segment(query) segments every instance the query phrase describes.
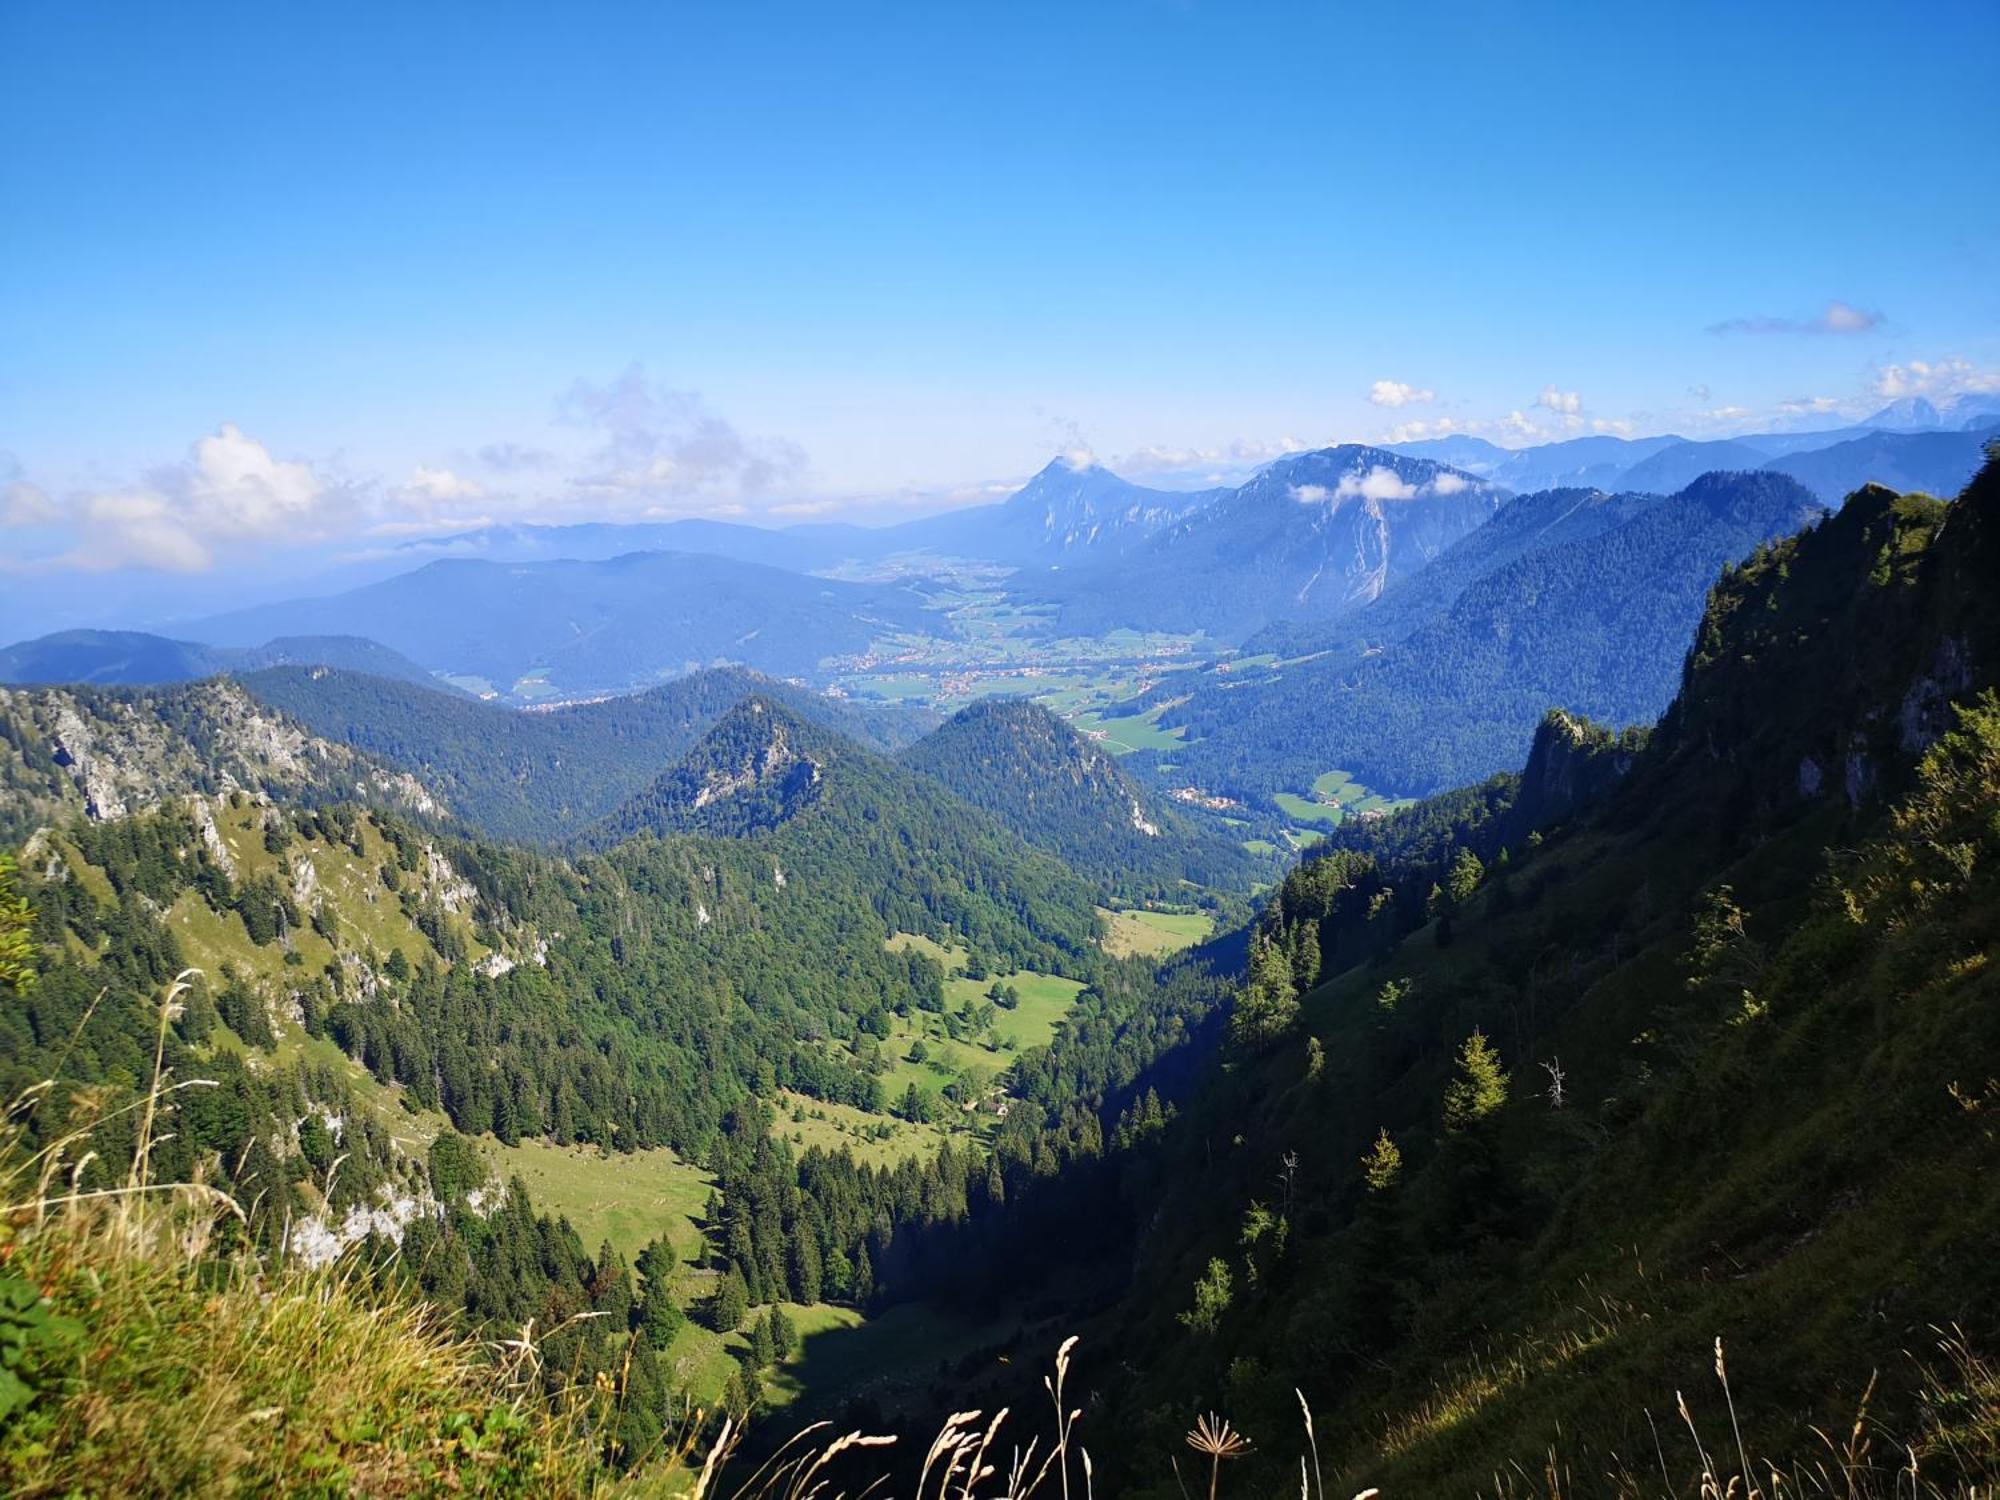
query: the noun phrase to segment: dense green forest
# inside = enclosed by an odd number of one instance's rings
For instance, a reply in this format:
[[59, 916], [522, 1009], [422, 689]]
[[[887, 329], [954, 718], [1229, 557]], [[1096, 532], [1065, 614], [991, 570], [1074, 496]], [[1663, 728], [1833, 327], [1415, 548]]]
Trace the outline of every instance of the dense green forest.
[[[1604, 530], [1524, 552], [1497, 545], [1479, 557], [1506, 558], [1467, 582], [1448, 577], [1435, 613], [1414, 626], [1406, 592], [1389, 592], [1382, 634], [1371, 629], [1372, 606], [1352, 613], [1322, 654], [1262, 680], [1215, 676], [1165, 712], [1162, 723], [1186, 728], [1189, 742], [1171, 753], [1175, 777], [1252, 799], [1275, 790], [1307, 788], [1322, 771], [1342, 768], [1367, 785], [1412, 795], [1445, 790], [1520, 764], [1536, 722], [1553, 706], [1613, 725], [1651, 721], [1669, 701], [1707, 590], [1720, 569], [1795, 531], [1821, 513], [1811, 495], [1783, 475], [1714, 474]], [[1449, 575], [1459, 566], [1450, 551], [1435, 565]], [[1155, 690], [1163, 698], [1188, 693], [1178, 685]]]
[[860, 707], [736, 667], [704, 670], [641, 693], [529, 714], [375, 676], [342, 671], [280, 668], [246, 674], [242, 685], [254, 697], [330, 741], [346, 744], [418, 776], [459, 817], [489, 836], [515, 841], [554, 842], [580, 834], [645, 788], [745, 696], [761, 692], [871, 748], [892, 752], [912, 742], [938, 721], [922, 709]]
[[991, 814], [1025, 839], [1127, 900], [1188, 901], [1202, 889], [1245, 891], [1264, 866], [1237, 844], [1191, 822], [1190, 817], [1142, 788], [1120, 770], [1112, 756], [1094, 746], [1047, 709], [1026, 700], [995, 698], [976, 701], [902, 754], [902, 762], [936, 780], [962, 800]]

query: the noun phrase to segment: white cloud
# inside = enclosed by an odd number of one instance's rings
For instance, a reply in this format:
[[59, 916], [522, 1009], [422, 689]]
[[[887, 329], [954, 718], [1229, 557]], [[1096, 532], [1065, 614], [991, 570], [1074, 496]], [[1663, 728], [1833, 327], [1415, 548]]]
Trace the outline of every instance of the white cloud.
[[1439, 474], [1428, 487], [1437, 495], [1446, 496], [1457, 494], [1470, 487], [1470, 481], [1456, 473], [1447, 472]]
[[1090, 447], [1080, 444], [1067, 449], [1059, 455], [1063, 461], [1072, 471], [1079, 472], [1095, 467], [1097, 463], [1096, 455]]
[[1436, 391], [1389, 379], [1379, 379], [1372, 383], [1368, 398], [1371, 404], [1379, 407], [1398, 408], [1408, 405], [1429, 403], [1436, 399]]
[[349, 487], [328, 484], [307, 463], [276, 459], [262, 443], [228, 423], [195, 444], [189, 460], [155, 470], [141, 485], [73, 497], [65, 507], [65, 518], [77, 532], [76, 547], [55, 560], [57, 565], [96, 570], [130, 566], [197, 572], [212, 564], [218, 545], [246, 542], [294, 543], [322, 538], [341, 520], [352, 520], [358, 497]]
[[1382, 433], [1376, 441], [1389, 444], [1402, 444], [1471, 432], [1482, 424], [1470, 423], [1451, 416], [1432, 419], [1415, 419], [1398, 424]]
[[788, 502], [771, 507], [771, 515], [795, 518], [815, 517], [841, 509], [841, 502], [829, 498], [809, 501]]
[[1257, 465], [1307, 450], [1310, 445], [1295, 436], [1284, 435], [1274, 441], [1258, 439], [1237, 439], [1224, 446], [1190, 447], [1150, 446], [1114, 457], [1108, 465], [1119, 475], [1130, 476], [1212, 468], [1219, 465]]
[[1778, 412], [1785, 416], [1825, 415], [1837, 412], [1842, 404], [1834, 397], [1807, 397], [1782, 401], [1778, 407]]
[[657, 389], [636, 364], [606, 386], [578, 380], [560, 403], [565, 420], [599, 433], [602, 439], [585, 472], [570, 481], [577, 492], [604, 502], [664, 513], [677, 508], [721, 513], [713, 506], [761, 496], [796, 478], [805, 469], [805, 453], [791, 442], [745, 436], [726, 420], [708, 410], [699, 393]]
[[1708, 332], [1719, 335], [1740, 334], [1767, 335], [1849, 335], [1869, 332], [1884, 323], [1884, 316], [1879, 311], [1865, 310], [1839, 300], [1831, 300], [1818, 315], [1806, 318], [1763, 316], [1733, 318], [1709, 325]]
[[1413, 498], [1418, 492], [1416, 487], [1400, 478], [1394, 471], [1384, 466], [1376, 466], [1360, 477], [1352, 475], [1343, 476], [1336, 486], [1335, 495], [1339, 498], [1359, 497], [1374, 500], [1397, 500]]
[[399, 493], [407, 499], [425, 505], [447, 504], [482, 498], [486, 492], [482, 485], [443, 467], [434, 468], [418, 464]]
[[1591, 421], [1592, 431], [1597, 434], [1630, 437], [1635, 431], [1635, 425], [1631, 420], [1598, 418]]
[[1884, 320], [1880, 312], [1859, 309], [1840, 301], [1833, 301], [1828, 304], [1819, 321], [1827, 332], [1838, 333], [1857, 333], [1872, 329]]
[[1577, 391], [1564, 392], [1552, 384], [1545, 386], [1534, 402], [1535, 406], [1566, 416], [1576, 416], [1582, 411], [1582, 398]]
[[40, 488], [25, 481], [14, 481], [0, 487], [0, 527], [17, 528], [50, 524], [60, 519], [60, 511], [52, 499]]
[[1292, 485], [1290, 492], [1291, 498], [1298, 503], [1307, 505], [1322, 503], [1333, 497], [1332, 493], [1324, 486], [1316, 484]]
[[199, 572], [214, 561], [210, 545], [188, 528], [167, 498], [154, 491], [134, 490], [86, 495], [76, 505], [74, 515], [84, 536], [77, 547], [57, 560], [59, 564], [94, 571], [131, 566], [177, 572]]
[[1880, 370], [1872, 386], [1873, 394], [1878, 398], [1892, 400], [1915, 396], [1931, 399], [1954, 395], [2000, 391], [2000, 371], [1982, 368], [1963, 358], [1953, 357], [1933, 362], [1911, 360], [1907, 365], [1889, 364]]

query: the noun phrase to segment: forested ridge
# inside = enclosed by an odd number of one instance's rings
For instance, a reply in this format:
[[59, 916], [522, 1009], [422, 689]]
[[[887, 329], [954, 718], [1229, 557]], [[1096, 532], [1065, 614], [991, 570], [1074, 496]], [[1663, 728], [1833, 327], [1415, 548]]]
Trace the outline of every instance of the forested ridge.
[[512, 841], [557, 842], [580, 835], [662, 774], [729, 710], [748, 695], [763, 693], [863, 744], [887, 752], [902, 748], [932, 727], [937, 717], [921, 709], [866, 709], [740, 668], [712, 668], [636, 694], [529, 713], [445, 695], [413, 684], [348, 671], [279, 668], [249, 673], [241, 680], [248, 693], [328, 740], [351, 746], [418, 776], [460, 817], [485, 834]]
[[1431, 566], [1444, 574], [1437, 594], [1415, 608], [1410, 584], [1292, 646], [1323, 643], [1323, 653], [1262, 680], [1213, 679], [1166, 710], [1162, 723], [1187, 729], [1188, 742], [1171, 753], [1175, 776], [1252, 799], [1274, 790], [1307, 787], [1327, 769], [1344, 769], [1366, 785], [1412, 795], [1442, 791], [1520, 764], [1536, 721], [1553, 707], [1617, 725], [1650, 721], [1667, 705], [1707, 590], [1720, 569], [1794, 532], [1821, 513], [1811, 494], [1783, 475], [1711, 473], [1667, 500], [1582, 512], [1614, 523], [1598, 529], [1562, 506], [1578, 535], [1526, 551], [1476, 532], [1462, 542], [1480, 571], [1467, 580], [1466, 556], [1455, 549]]
[[980, 699], [901, 753], [902, 762], [937, 781], [962, 800], [991, 814], [1033, 845], [1051, 853], [1127, 900], [1187, 901], [1203, 888], [1228, 891], [1248, 888], [1260, 864], [1239, 845], [1204, 827], [1121, 772], [1111, 754], [1091, 744], [1049, 710], [1024, 699]]

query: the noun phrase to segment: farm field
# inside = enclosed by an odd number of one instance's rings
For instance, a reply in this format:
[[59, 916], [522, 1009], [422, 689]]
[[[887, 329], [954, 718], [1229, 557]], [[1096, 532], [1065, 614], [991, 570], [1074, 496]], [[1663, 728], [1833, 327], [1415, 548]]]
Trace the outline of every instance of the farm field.
[[1149, 910], [1117, 910], [1098, 908], [1107, 928], [1102, 947], [1113, 957], [1141, 956], [1164, 957], [1201, 942], [1210, 935], [1213, 920], [1203, 912], [1184, 913]]
[[1179, 746], [1185, 735], [1185, 728], [1163, 729], [1159, 723], [1165, 704], [1135, 716], [1102, 716], [1096, 713], [1079, 713], [1070, 721], [1078, 732], [1101, 744], [1115, 756], [1145, 749], [1164, 750]]
[[1324, 773], [1315, 779], [1310, 798], [1283, 791], [1272, 795], [1272, 802], [1302, 831], [1308, 827], [1331, 828], [1340, 826], [1348, 817], [1393, 811], [1413, 804], [1412, 799], [1391, 797], [1375, 792], [1356, 781], [1348, 772], [1337, 770]]
[[834, 1102], [823, 1101], [787, 1091], [779, 1095], [779, 1108], [771, 1133], [790, 1143], [796, 1153], [814, 1146], [833, 1153], [845, 1149], [864, 1165], [890, 1166], [910, 1157], [929, 1157], [944, 1140], [967, 1133], [966, 1128], [953, 1129], [937, 1124], [920, 1124]]
[[[882, 1076], [883, 1097], [893, 1110], [913, 1087], [937, 1100], [945, 1086], [960, 1078], [970, 1078], [974, 1093], [983, 1093], [1022, 1051], [1046, 1044], [1085, 986], [1079, 981], [1025, 971], [974, 980], [963, 975], [966, 951], [958, 945], [947, 948], [921, 935], [898, 933], [887, 941], [892, 949], [916, 948], [937, 959], [946, 969], [943, 1015], [914, 1009], [909, 1016], [891, 1015], [889, 1037], [882, 1042], [883, 1054], [892, 1064]], [[989, 993], [996, 983], [1014, 989], [1019, 1001], [1013, 1009], [994, 1004], [990, 1025], [976, 1030], [967, 1025], [945, 1019], [990, 1004]], [[920, 1043], [924, 1056], [914, 1059], [909, 1054]]]
[[543, 1139], [525, 1139], [511, 1148], [489, 1140], [481, 1141], [482, 1150], [502, 1183], [518, 1173], [539, 1209], [567, 1217], [591, 1251], [606, 1240], [629, 1261], [653, 1238], [665, 1236], [683, 1262], [692, 1265], [705, 1253], [698, 1223], [714, 1184], [711, 1178], [664, 1146], [628, 1153], [606, 1152], [588, 1145], [559, 1146]]

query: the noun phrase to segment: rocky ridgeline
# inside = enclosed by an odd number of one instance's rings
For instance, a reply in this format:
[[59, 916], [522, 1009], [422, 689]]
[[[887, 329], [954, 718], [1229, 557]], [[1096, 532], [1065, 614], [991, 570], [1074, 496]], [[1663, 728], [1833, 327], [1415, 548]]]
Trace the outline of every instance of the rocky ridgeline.
[[238, 685], [225, 679], [151, 689], [106, 690], [79, 688], [0, 689], [0, 833], [19, 835], [74, 811], [96, 821], [118, 818], [181, 794], [242, 792], [287, 798], [356, 797], [423, 815], [438, 815], [445, 809], [420, 781], [350, 748], [316, 737], [254, 699]]

